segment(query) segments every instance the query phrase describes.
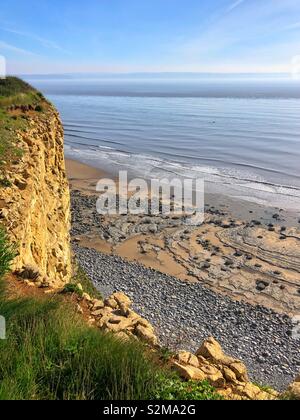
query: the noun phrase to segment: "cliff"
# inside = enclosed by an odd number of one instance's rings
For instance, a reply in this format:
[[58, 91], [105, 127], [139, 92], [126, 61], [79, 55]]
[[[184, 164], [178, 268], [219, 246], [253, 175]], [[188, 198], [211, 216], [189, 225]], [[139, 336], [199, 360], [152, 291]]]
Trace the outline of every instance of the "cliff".
[[[46, 286], [59, 287], [69, 281], [71, 274], [71, 262], [69, 228], [70, 220], [70, 205], [68, 184], [66, 179], [63, 149], [63, 128], [58, 114], [54, 108], [39, 95], [41, 104], [17, 105], [6, 107], [2, 114], [7, 118], [2, 118], [1, 141], [5, 141], [5, 130], [14, 134], [13, 147], [19, 153], [9, 153], [9, 157], [5, 156], [4, 166], [0, 168], [2, 184], [0, 191], [0, 221], [5, 227], [11, 240], [15, 245], [17, 255], [13, 263], [13, 270], [23, 277]], [[11, 121], [17, 128], [9, 126]]]

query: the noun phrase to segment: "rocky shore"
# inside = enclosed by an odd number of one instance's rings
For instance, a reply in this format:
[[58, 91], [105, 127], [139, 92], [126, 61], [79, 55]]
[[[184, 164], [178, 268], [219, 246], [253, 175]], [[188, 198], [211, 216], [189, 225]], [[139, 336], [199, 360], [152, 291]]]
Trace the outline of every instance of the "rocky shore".
[[148, 320], [154, 325], [161, 344], [176, 349], [188, 349], [194, 352], [201, 341], [213, 335], [221, 344], [226, 352], [242, 360], [248, 368], [251, 380], [260, 384], [273, 386], [277, 390], [284, 390], [300, 369], [300, 341], [292, 338], [293, 323], [288, 316], [278, 314], [266, 308], [232, 300], [228, 297], [213, 292], [200, 283], [190, 284], [135, 263], [127, 262], [120, 257], [105, 255], [93, 250], [74, 245], [74, 250], [81, 265], [104, 295], [108, 296], [115, 291], [124, 291], [134, 302], [133, 309]]
[[83, 185], [74, 183], [72, 191], [72, 239], [74, 251], [80, 264], [106, 298], [115, 292], [123, 292], [133, 301], [133, 310], [146, 319], [154, 326], [161, 345], [177, 351], [183, 349], [195, 352], [203, 341], [212, 335], [217, 339], [226, 353], [241, 360], [248, 368], [250, 380], [261, 385], [271, 386], [279, 391], [284, 391], [300, 370], [300, 340], [294, 338], [295, 326], [292, 319], [300, 311], [300, 235], [298, 219], [291, 218], [281, 209], [269, 209], [252, 206], [238, 206], [238, 214], [234, 214], [227, 205], [207, 204], [205, 221], [201, 227], [188, 227], [176, 216], [127, 215], [121, 216], [99, 216], [96, 211], [96, 197], [93, 192], [95, 180], [90, 179]]
[[117, 255], [129, 261], [137, 261], [147, 267], [189, 282], [200, 282], [215, 291], [225, 294], [233, 299], [244, 300], [253, 304], [258, 304], [292, 316], [300, 313], [300, 232], [296, 219], [292, 225], [288, 225], [286, 216], [280, 209], [277, 213], [258, 207], [255, 214], [251, 209], [243, 219], [234, 218], [227, 206], [217, 207], [211, 205], [206, 207], [205, 222], [200, 226], [189, 226], [185, 223], [184, 216], [148, 215], [132, 215], [100, 216], [96, 210], [96, 196], [83, 194], [78, 190], [72, 190], [72, 235], [74, 240], [83, 247], [95, 249], [103, 253]]

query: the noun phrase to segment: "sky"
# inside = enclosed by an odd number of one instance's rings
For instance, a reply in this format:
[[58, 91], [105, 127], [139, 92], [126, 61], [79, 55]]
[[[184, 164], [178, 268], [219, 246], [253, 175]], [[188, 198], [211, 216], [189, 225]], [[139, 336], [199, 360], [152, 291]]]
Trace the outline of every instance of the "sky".
[[11, 0], [6, 2], [2, 0], [0, 14], [0, 54], [6, 58], [8, 74], [36, 74], [98, 72], [180, 72], [254, 73], [290, 72], [292, 60], [300, 56], [300, 0], [294, 0], [34, 0]]

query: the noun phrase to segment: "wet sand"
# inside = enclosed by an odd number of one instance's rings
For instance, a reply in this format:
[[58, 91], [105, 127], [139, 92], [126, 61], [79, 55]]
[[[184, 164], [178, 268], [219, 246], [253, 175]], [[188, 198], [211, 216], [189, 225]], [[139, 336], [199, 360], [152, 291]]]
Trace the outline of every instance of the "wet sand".
[[107, 172], [100, 169], [95, 168], [74, 160], [66, 159], [66, 171], [68, 179], [70, 184], [71, 190], [77, 189], [81, 191], [86, 194], [95, 194], [96, 190], [96, 185], [99, 180], [103, 178], [110, 178], [113, 176]]

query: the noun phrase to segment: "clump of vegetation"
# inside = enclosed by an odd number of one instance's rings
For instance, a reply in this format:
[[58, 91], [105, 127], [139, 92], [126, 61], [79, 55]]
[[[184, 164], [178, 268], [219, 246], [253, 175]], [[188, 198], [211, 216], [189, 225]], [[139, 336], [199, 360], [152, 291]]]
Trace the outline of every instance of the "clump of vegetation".
[[37, 105], [35, 108], [35, 111], [39, 112], [43, 112], [43, 107], [41, 105]]
[[254, 382], [253, 384], [258, 387], [261, 391], [265, 392], [269, 393], [267, 392], [273, 391], [273, 388], [270, 386], [257, 383]]
[[77, 284], [71, 283], [69, 283], [65, 285], [63, 290], [62, 293], [67, 294], [75, 294], [82, 298], [83, 294], [83, 291]]
[[3, 228], [0, 225], [0, 279], [2, 279], [4, 275], [8, 272], [9, 272], [11, 262], [15, 256], [14, 250], [12, 246], [9, 244], [7, 236]]
[[37, 112], [42, 113], [45, 108], [43, 105], [45, 103], [45, 99], [42, 94], [37, 91], [27, 83], [15, 77], [8, 77], [4, 79], [0, 79], [0, 170], [3, 172], [13, 160], [17, 160], [21, 155], [21, 151], [16, 143], [16, 131], [25, 129], [27, 125], [27, 119], [26, 110], [34, 110]]
[[159, 352], [161, 360], [166, 363], [167, 362], [173, 357], [174, 357], [175, 353], [171, 351], [168, 347], [162, 347]]
[[62, 293], [67, 294], [67, 293], [79, 295], [77, 296], [82, 297], [84, 292], [88, 294], [91, 298], [98, 299], [103, 299], [101, 294], [96, 288], [93, 284], [91, 280], [88, 276], [80, 266], [77, 267], [76, 275], [74, 275], [70, 283], [66, 284], [63, 289]]
[[27, 83], [20, 79], [16, 77], [8, 77], [4, 79], [0, 79], [0, 97], [9, 97], [14, 96], [20, 94], [24, 94], [29, 93], [33, 91], [33, 88]]
[[2, 187], [6, 188], [11, 187], [12, 184], [11, 183], [7, 178], [0, 178], [0, 187]]
[[176, 376], [170, 377], [164, 375], [160, 375], [157, 379], [156, 390], [152, 397], [156, 400], [221, 400], [223, 399], [209, 383], [205, 381], [203, 382], [198, 382], [192, 381], [184, 382]]
[[43, 98], [39, 92], [27, 83], [20, 79], [16, 77], [8, 77], [4, 79], [0, 79], [0, 106], [3, 107], [13, 106], [32, 105], [39, 105], [39, 104]]
[[103, 299], [102, 295], [101, 294], [94, 285], [92, 281], [85, 272], [80, 266], [78, 266], [76, 274], [73, 278], [72, 280], [72, 284], [81, 284], [83, 288], [83, 290], [93, 298], [96, 299]]

